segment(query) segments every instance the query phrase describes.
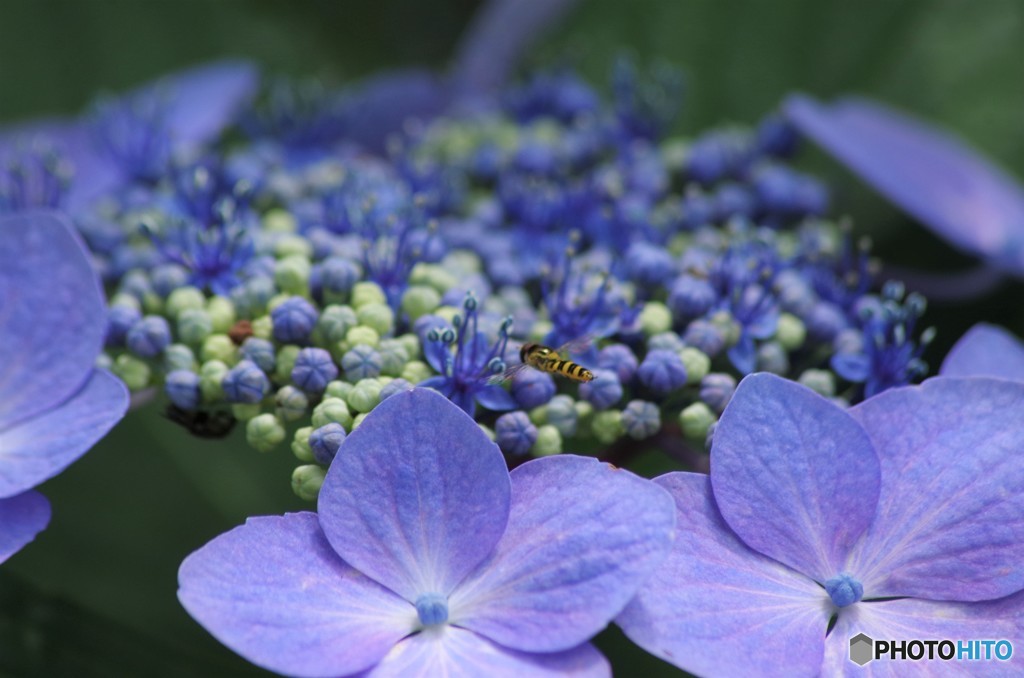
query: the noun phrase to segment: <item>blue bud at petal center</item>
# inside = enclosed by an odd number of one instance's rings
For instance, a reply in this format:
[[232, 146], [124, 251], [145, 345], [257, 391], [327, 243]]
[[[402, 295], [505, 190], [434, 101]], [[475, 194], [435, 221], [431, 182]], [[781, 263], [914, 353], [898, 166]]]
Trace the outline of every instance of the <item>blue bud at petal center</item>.
[[425, 627], [433, 626], [445, 623], [448, 619], [448, 606], [447, 597], [436, 593], [428, 593], [419, 596], [415, 604], [419, 619], [421, 624]]
[[833, 602], [836, 606], [841, 608], [848, 606], [861, 600], [864, 592], [862, 583], [847, 573], [842, 573], [825, 582], [825, 588]]

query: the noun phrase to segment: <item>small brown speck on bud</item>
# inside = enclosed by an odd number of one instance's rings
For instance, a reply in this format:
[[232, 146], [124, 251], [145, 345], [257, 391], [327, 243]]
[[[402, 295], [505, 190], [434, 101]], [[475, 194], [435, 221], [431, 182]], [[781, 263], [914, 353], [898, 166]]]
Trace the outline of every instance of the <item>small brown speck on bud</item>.
[[240, 346], [248, 338], [254, 335], [252, 324], [249, 320], [238, 320], [229, 331], [228, 335], [233, 343]]

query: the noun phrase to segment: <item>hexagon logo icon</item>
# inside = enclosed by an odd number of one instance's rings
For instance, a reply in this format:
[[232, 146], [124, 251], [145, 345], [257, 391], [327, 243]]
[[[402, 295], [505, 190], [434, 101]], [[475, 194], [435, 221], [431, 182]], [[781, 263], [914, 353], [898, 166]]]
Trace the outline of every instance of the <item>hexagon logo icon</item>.
[[860, 633], [850, 639], [850, 652], [849, 656], [850, 660], [860, 666], [864, 666], [873, 659], [873, 639], [863, 633]]

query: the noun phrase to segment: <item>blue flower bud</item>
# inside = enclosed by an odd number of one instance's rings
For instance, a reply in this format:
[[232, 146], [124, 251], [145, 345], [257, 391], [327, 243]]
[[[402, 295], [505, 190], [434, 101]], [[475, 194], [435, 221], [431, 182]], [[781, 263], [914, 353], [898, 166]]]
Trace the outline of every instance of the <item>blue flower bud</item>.
[[676, 332], [662, 332], [648, 337], [647, 344], [648, 351], [659, 350], [666, 350], [679, 353], [685, 346], [685, 344]]
[[781, 308], [799, 317], [803, 318], [807, 316], [816, 302], [816, 296], [808, 281], [798, 272], [791, 269], [779, 271], [774, 281], [775, 294], [779, 301]]
[[556, 385], [551, 375], [534, 369], [523, 369], [512, 378], [511, 391], [513, 396], [522, 408], [532, 409], [548, 402], [554, 395], [556, 391]]
[[715, 357], [725, 348], [726, 338], [721, 328], [707, 320], [699, 319], [691, 322], [687, 327], [683, 335], [683, 339], [686, 344], [700, 350], [710, 357]]
[[157, 356], [171, 343], [171, 334], [169, 325], [166, 319], [161, 316], [154, 316], [150, 315], [143, 318], [131, 326], [127, 334], [126, 341], [128, 348], [131, 352], [141, 357], [152, 358]]
[[642, 384], [658, 395], [664, 395], [685, 385], [687, 379], [686, 370], [678, 354], [674, 351], [658, 349], [649, 352], [637, 370], [637, 376]]
[[717, 299], [717, 296], [711, 284], [706, 280], [686, 275], [676, 279], [670, 288], [667, 304], [677, 320], [688, 321], [701, 316], [711, 309]]
[[256, 337], [249, 337], [244, 341], [239, 350], [242, 359], [246, 359], [252, 361], [263, 371], [269, 374], [273, 372], [276, 366], [276, 358], [275, 349], [273, 343], [267, 340]]
[[363, 344], [358, 344], [343, 355], [341, 363], [346, 379], [352, 382], [368, 378], [375, 378], [381, 374], [381, 356], [373, 347]]
[[722, 413], [736, 389], [736, 380], [730, 375], [723, 373], [710, 373], [701, 380], [699, 395], [701, 400], [718, 414]]
[[247, 318], [253, 318], [263, 314], [269, 301], [276, 293], [276, 288], [271, 277], [267, 276], [256, 276], [249, 279], [243, 284], [233, 289], [230, 294], [230, 298], [240, 317]]
[[675, 273], [675, 263], [671, 254], [661, 247], [645, 242], [637, 242], [630, 246], [626, 253], [625, 265], [627, 274], [629, 278], [641, 284], [651, 286], [662, 285]]
[[175, 370], [166, 375], [165, 386], [165, 392], [171, 402], [176, 406], [184, 410], [194, 410], [198, 407], [200, 400], [199, 375], [193, 372], [185, 370]]
[[836, 606], [840, 608], [848, 606], [861, 600], [864, 592], [863, 584], [851, 575], [847, 573], [841, 573], [825, 582], [824, 586], [832, 601]]
[[156, 294], [165, 299], [173, 290], [188, 284], [188, 271], [183, 267], [177, 264], [163, 264], [153, 269], [150, 276], [153, 290]]
[[307, 393], [313, 394], [322, 392], [328, 383], [338, 376], [338, 369], [334, 363], [329, 352], [320, 348], [303, 348], [297, 355], [291, 374], [292, 381], [301, 389]]
[[320, 264], [319, 271], [319, 277], [321, 292], [326, 303], [336, 303], [346, 298], [354, 285], [360, 278], [361, 272], [360, 267], [353, 261], [340, 257], [329, 257]]
[[380, 400], [382, 401], [395, 394], [404, 391], [409, 390], [413, 388], [413, 384], [402, 378], [395, 378], [382, 387], [380, 394]]
[[638, 361], [632, 350], [624, 344], [612, 344], [600, 349], [597, 360], [597, 367], [615, 372], [621, 384], [627, 384], [633, 377], [638, 366]]
[[560, 394], [554, 396], [548, 403], [546, 409], [546, 422], [556, 428], [563, 437], [569, 437], [575, 434], [578, 418], [578, 414], [573, 400], [569, 395]]
[[537, 429], [524, 411], [519, 410], [503, 414], [497, 418], [495, 430], [498, 445], [503, 452], [518, 456], [526, 455], [531, 449], [537, 438], [538, 433]]
[[778, 342], [770, 341], [762, 344], [758, 347], [756, 359], [757, 369], [761, 371], [769, 372], [780, 375], [785, 375], [789, 370], [789, 358], [787, 352]]
[[270, 387], [270, 383], [265, 373], [253, 362], [249, 360], [242, 360], [225, 374], [221, 382], [226, 401], [233, 403], [258, 403], [263, 399]]
[[108, 310], [108, 323], [106, 339], [106, 345], [110, 347], [118, 347], [123, 346], [128, 332], [133, 325], [142, 319], [141, 311], [134, 306], [122, 305], [113, 305]]
[[598, 369], [594, 371], [594, 380], [580, 384], [579, 389], [579, 394], [582, 399], [592, 404], [597, 409], [602, 410], [614, 406], [623, 397], [623, 388], [617, 374], [613, 370]]
[[846, 316], [838, 306], [829, 302], [819, 301], [813, 305], [804, 318], [807, 334], [816, 342], [830, 342], [843, 330], [848, 326]]
[[314, 430], [309, 437], [309, 444], [314, 454], [316, 461], [326, 466], [330, 464], [346, 436], [345, 429], [339, 423], [331, 422]]
[[317, 310], [305, 299], [294, 295], [277, 306], [270, 312], [273, 324], [273, 335], [275, 339], [283, 343], [302, 343], [307, 342], [318, 318]]
[[723, 222], [735, 217], [743, 217], [748, 218], [753, 216], [758, 206], [756, 198], [752, 192], [745, 186], [730, 183], [722, 185], [713, 196], [717, 220]]
[[660, 411], [654, 403], [640, 400], [632, 400], [622, 412], [621, 422], [627, 434], [634, 439], [641, 440], [652, 436], [661, 428]]

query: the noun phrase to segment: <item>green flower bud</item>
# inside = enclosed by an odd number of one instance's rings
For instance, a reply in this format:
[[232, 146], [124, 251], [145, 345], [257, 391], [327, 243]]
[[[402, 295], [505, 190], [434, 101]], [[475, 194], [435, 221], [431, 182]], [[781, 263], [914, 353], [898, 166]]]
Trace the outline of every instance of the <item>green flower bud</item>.
[[142, 306], [144, 314], [159, 315], [163, 312], [164, 302], [155, 292], [148, 292], [143, 295], [142, 302]]
[[260, 452], [269, 452], [286, 438], [286, 430], [273, 414], [265, 413], [248, 420], [246, 427], [246, 437], [249, 444]]
[[399, 376], [410, 358], [404, 343], [396, 339], [382, 339], [378, 348], [381, 362], [381, 371], [384, 376]]
[[423, 285], [431, 287], [440, 293], [443, 294], [453, 287], [458, 284], [458, 280], [453, 274], [442, 267], [435, 264], [430, 264], [420, 263], [415, 266], [411, 272], [409, 282], [414, 285]]
[[595, 438], [602, 444], [611, 444], [623, 436], [625, 432], [622, 422], [621, 411], [615, 410], [605, 410], [596, 412], [591, 422], [591, 428]]
[[380, 334], [373, 328], [361, 325], [358, 325], [349, 329], [346, 333], [344, 343], [351, 347], [361, 344], [363, 344], [376, 348], [380, 340]]
[[351, 305], [357, 310], [366, 305], [371, 303], [386, 304], [387, 300], [385, 293], [379, 285], [371, 281], [361, 281], [356, 283], [353, 287], [351, 295]]
[[549, 320], [538, 319], [530, 329], [529, 338], [533, 341], [538, 342], [542, 342], [547, 335], [553, 330], [553, 325]]
[[469, 250], [460, 249], [452, 251], [445, 255], [441, 261], [440, 265], [444, 270], [451, 271], [455, 271], [463, 275], [468, 275], [478, 273], [482, 270], [481, 260], [477, 254]]
[[312, 424], [314, 428], [318, 428], [332, 422], [337, 422], [348, 430], [352, 424], [352, 416], [346, 401], [339, 398], [326, 398], [318, 405], [314, 408], [311, 419]]
[[371, 378], [366, 378], [358, 381], [348, 396], [347, 401], [351, 408], [355, 411], [361, 413], [369, 413], [380, 401], [380, 392], [383, 386], [377, 379]]
[[315, 344], [321, 347], [328, 347], [344, 340], [347, 332], [358, 324], [356, 312], [350, 306], [336, 305], [329, 305], [323, 309], [314, 328], [312, 337]]
[[111, 356], [105, 353], [99, 353], [94, 363], [94, 367], [97, 369], [101, 369], [112, 370], [113, 366], [113, 360]]
[[537, 438], [530, 451], [533, 456], [540, 457], [558, 454], [562, 453], [562, 436], [558, 429], [551, 425], [543, 425], [538, 427]]
[[125, 353], [118, 356], [113, 364], [112, 370], [115, 375], [119, 377], [132, 392], [140, 391], [149, 385], [151, 376], [151, 369], [146, 362], [129, 354]]
[[214, 403], [224, 400], [224, 395], [221, 383], [223, 378], [230, 369], [224, 362], [217, 360], [211, 360], [204, 362], [200, 369], [200, 389], [204, 403]]
[[307, 261], [313, 258], [313, 247], [307, 239], [297, 235], [285, 235], [277, 240], [274, 246], [274, 256], [278, 259], [283, 259], [292, 257], [296, 257]]
[[301, 347], [294, 345], [284, 345], [278, 351], [276, 357], [275, 371], [273, 376], [275, 381], [282, 382], [289, 382], [291, 378], [291, 374]]
[[685, 437], [689, 440], [699, 443], [702, 448], [707, 437], [708, 428], [718, 420], [715, 414], [703, 401], [696, 401], [680, 412], [679, 421]]
[[307, 258], [297, 255], [292, 255], [278, 260], [275, 265], [274, 272], [274, 281], [277, 287], [286, 294], [304, 296], [308, 294], [311, 265]]
[[707, 375], [710, 370], [711, 360], [705, 353], [693, 347], [683, 347], [678, 354], [686, 370], [688, 384], [697, 384]]
[[727, 346], [733, 346], [738, 342], [740, 335], [741, 327], [728, 311], [723, 310], [715, 313], [710, 317], [709, 321], [721, 331]]
[[213, 324], [213, 331], [217, 333], [227, 334], [234, 325], [237, 319], [237, 315], [232, 301], [226, 297], [220, 296], [213, 296], [207, 303], [206, 310], [210, 317]]
[[493, 442], [496, 441], [496, 435], [494, 431], [490, 428], [484, 424], [478, 423], [478, 426], [483, 433]]
[[421, 355], [421, 347], [419, 337], [412, 333], [408, 333], [399, 336], [395, 339], [403, 343], [410, 358]]
[[657, 301], [649, 301], [644, 304], [639, 316], [639, 320], [640, 326], [645, 336], [650, 336], [670, 330], [672, 325], [672, 316], [671, 312], [665, 304]]
[[576, 415], [580, 425], [584, 424], [586, 419], [592, 415], [594, 411], [594, 407], [589, 401], [579, 400], [573, 404], [576, 411]]
[[442, 297], [438, 291], [431, 287], [424, 285], [413, 285], [407, 288], [401, 299], [401, 310], [409, 316], [411, 322], [415, 322], [419, 318], [435, 311], [441, 303]]
[[461, 316], [462, 309], [450, 306], [439, 306], [434, 312], [435, 315], [441, 318], [450, 325], [454, 325], [454, 319], [456, 315]]
[[229, 365], [231, 365], [237, 362], [237, 346], [231, 341], [230, 337], [224, 334], [211, 334], [203, 342], [200, 351], [200, 356], [203, 361], [215, 360], [219, 360]]
[[415, 360], [407, 363], [403, 369], [400, 378], [404, 379], [414, 385], [424, 381], [434, 375], [432, 369], [425, 363], [421, 361]]
[[177, 334], [179, 339], [186, 344], [196, 346], [203, 342], [213, 331], [213, 324], [210, 315], [203, 309], [187, 308], [177, 315]]
[[294, 233], [297, 229], [297, 221], [293, 215], [286, 210], [280, 208], [276, 208], [267, 211], [262, 217], [261, 224], [264, 231], [279, 233]]
[[273, 335], [273, 325], [272, 318], [268, 315], [263, 315], [252, 320], [251, 323], [253, 335], [259, 338], [267, 340], [271, 340]]
[[794, 351], [803, 346], [806, 338], [806, 328], [802, 320], [791, 314], [787, 313], [783, 313], [779, 315], [775, 338], [782, 347], [788, 351]]
[[825, 397], [832, 398], [835, 394], [835, 376], [831, 371], [818, 369], [808, 369], [800, 375], [798, 382]]
[[304, 392], [293, 386], [287, 385], [280, 388], [275, 395], [276, 415], [285, 422], [294, 421], [305, 416], [307, 412], [309, 404], [308, 398]]
[[142, 308], [140, 303], [137, 298], [130, 294], [120, 292], [113, 295], [110, 300], [109, 305], [110, 307], [123, 306], [132, 308], [141, 312]]
[[206, 300], [202, 291], [195, 287], [187, 286], [178, 288], [172, 291], [168, 297], [164, 309], [167, 317], [171, 319], [176, 319], [181, 312], [187, 309], [204, 309]]
[[360, 326], [368, 327], [374, 330], [381, 336], [385, 336], [392, 333], [394, 325], [394, 313], [387, 304], [370, 302], [363, 305], [358, 308], [357, 313], [358, 322]]
[[320, 489], [322, 487], [326, 474], [326, 470], [315, 464], [309, 464], [296, 467], [292, 475], [291, 481], [292, 489], [299, 498], [305, 501], [313, 502], [317, 500]]
[[163, 356], [163, 365], [165, 373], [177, 370], [197, 371], [198, 365], [194, 353], [187, 345], [176, 343], [168, 346], [165, 350]]
[[285, 292], [281, 292], [276, 294], [267, 301], [267, 309], [268, 313], [273, 311], [277, 306], [283, 303], [295, 295]]
[[359, 413], [354, 417], [352, 424], [352, 429], [350, 430], [355, 430], [363, 421], [366, 417], [368, 413]]
[[339, 398], [346, 400], [354, 385], [346, 381], [336, 380], [328, 383], [325, 389], [324, 398], [330, 397]]
[[542, 405], [532, 409], [528, 413], [528, 417], [533, 424], [538, 427], [547, 423], [547, 405]]
[[231, 405], [232, 414], [234, 418], [240, 421], [248, 421], [261, 414], [261, 405], [258, 403], [235, 403]]
[[305, 462], [312, 462], [315, 458], [314, 454], [309, 444], [309, 438], [314, 429], [312, 426], [299, 428], [295, 433], [291, 445], [291, 449], [296, 458]]

